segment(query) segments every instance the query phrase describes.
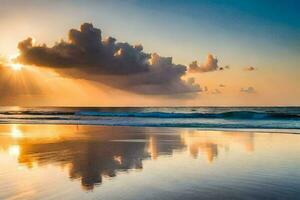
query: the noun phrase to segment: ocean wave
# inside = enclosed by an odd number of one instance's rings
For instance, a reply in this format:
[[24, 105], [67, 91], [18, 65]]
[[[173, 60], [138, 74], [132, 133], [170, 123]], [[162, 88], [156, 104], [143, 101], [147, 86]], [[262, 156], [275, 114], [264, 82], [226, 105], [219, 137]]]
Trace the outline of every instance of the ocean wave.
[[84, 116], [88, 116], [111, 117], [129, 117], [152, 118], [211, 118], [234, 119], [257, 119], [255, 120], [264, 119], [268, 119], [272, 120], [277, 119], [300, 119], [300, 115], [298, 114], [282, 113], [271, 113], [251, 111], [233, 111], [217, 113], [187, 113], [165, 112], [111, 112], [89, 111], [80, 111], [75, 114], [77, 115]]
[[212, 112], [163, 112], [130, 111], [109, 111], [89, 110], [67, 111], [57, 111], [41, 110], [37, 111], [27, 110], [21, 111], [0, 111], [0, 118], [23, 117], [42, 117], [48, 118], [53, 116], [60, 117], [62, 116], [67, 117], [78, 117], [82, 118], [87, 117], [118, 117], [149, 118], [188, 118], [219, 119], [241, 120], [245, 119], [250, 120], [300, 120], [300, 113], [279, 112], [261, 111], [234, 111]]

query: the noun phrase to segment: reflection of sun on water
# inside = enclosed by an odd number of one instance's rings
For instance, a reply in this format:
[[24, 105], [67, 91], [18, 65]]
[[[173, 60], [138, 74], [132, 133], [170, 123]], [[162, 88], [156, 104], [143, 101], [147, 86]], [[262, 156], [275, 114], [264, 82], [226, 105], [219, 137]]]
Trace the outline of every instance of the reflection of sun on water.
[[150, 153], [151, 157], [152, 160], [156, 160], [158, 155], [157, 152], [157, 147], [156, 149], [157, 145], [157, 142], [155, 137], [154, 136], [150, 136], [149, 140], [148, 153]]
[[23, 136], [23, 134], [19, 128], [15, 125], [13, 125], [11, 132], [11, 136], [14, 138], [22, 138]]
[[10, 145], [8, 152], [10, 153], [8, 154], [14, 157], [19, 157], [20, 153], [20, 146], [18, 145], [13, 145], [11, 147]]

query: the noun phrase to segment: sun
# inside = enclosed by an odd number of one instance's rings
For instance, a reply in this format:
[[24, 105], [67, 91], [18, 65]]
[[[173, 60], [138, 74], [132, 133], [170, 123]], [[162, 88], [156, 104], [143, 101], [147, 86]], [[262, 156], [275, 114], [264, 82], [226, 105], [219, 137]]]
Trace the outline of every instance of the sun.
[[12, 70], [16, 71], [20, 71], [22, 69], [23, 65], [19, 63], [16, 63], [16, 59], [19, 55], [19, 53], [17, 53], [17, 54], [9, 56], [8, 61], [8, 68], [9, 66]]

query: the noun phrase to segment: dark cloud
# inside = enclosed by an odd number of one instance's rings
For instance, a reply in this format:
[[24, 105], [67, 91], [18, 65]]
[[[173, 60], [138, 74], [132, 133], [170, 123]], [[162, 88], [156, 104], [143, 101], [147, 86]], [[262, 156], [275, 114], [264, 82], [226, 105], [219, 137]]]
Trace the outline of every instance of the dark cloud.
[[218, 64], [218, 59], [213, 56], [212, 54], [208, 54], [208, 55], [205, 62], [202, 64], [198, 64], [198, 62], [197, 61], [193, 61], [189, 66], [189, 72], [194, 73], [199, 73], [210, 72], [220, 70], [229, 69], [229, 66], [227, 65], [224, 67], [220, 67]]
[[145, 72], [149, 70], [148, 61], [151, 55], [142, 52], [143, 49], [141, 45], [136, 46], [132, 46], [127, 43], [116, 43], [116, 39], [110, 37], [102, 42], [101, 30], [93, 27], [93, 25], [91, 24], [86, 23], [81, 26], [80, 30], [72, 29], [69, 32], [69, 42], [62, 41], [50, 48], [45, 45], [37, 46], [33, 46], [31, 37], [19, 43], [18, 47], [21, 52], [19, 59], [19, 61], [28, 64], [32, 64], [40, 66], [56, 68], [60, 69], [65, 68], [79, 68], [82, 70], [89, 72], [103, 74], [130, 74], [134, 73]]
[[244, 70], [247, 71], [251, 71], [258, 70], [252, 66], [247, 66], [249, 67], [245, 67]]
[[75, 78], [79, 78], [99, 82], [119, 89], [146, 94], [165, 94], [194, 93], [200, 91], [200, 86], [191, 79], [186, 81], [182, 80], [182, 76], [186, 75], [187, 67], [183, 65], [177, 65], [172, 62], [172, 57], [162, 57], [155, 53], [152, 54], [143, 52], [143, 45], [131, 45], [127, 43], [118, 42], [112, 37], [102, 40], [101, 30], [93, 27], [93, 24], [85, 23], [81, 25], [80, 30], [72, 29], [69, 32], [69, 40], [56, 43], [53, 47], [48, 47], [46, 44], [34, 46], [31, 37], [19, 43], [18, 47], [20, 51], [20, 55], [18, 61], [25, 64], [35, 65], [41, 67], [51, 68], [64, 76]]
[[219, 87], [225, 87], [225, 85], [223, 84], [219, 84]]
[[256, 93], [256, 90], [252, 87], [251, 86], [247, 88], [242, 88], [241, 87], [240, 92], [251, 94]]

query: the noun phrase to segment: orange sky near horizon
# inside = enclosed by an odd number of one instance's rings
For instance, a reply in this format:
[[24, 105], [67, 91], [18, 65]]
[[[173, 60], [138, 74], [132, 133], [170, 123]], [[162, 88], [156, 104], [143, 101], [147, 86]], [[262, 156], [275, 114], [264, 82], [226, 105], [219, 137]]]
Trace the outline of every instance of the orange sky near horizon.
[[[198, 93], [196, 97], [184, 98], [174, 95], [142, 95], [124, 91], [107, 86], [96, 82], [80, 79], [75, 79], [63, 77], [51, 70], [43, 69], [32, 66], [24, 65], [20, 70], [13, 67], [1, 66], [5, 69], [6, 73], [1, 73], [7, 75], [6, 81], [1, 83], [1, 91], [6, 90], [5, 94], [0, 100], [0, 105], [11, 106], [109, 106], [258, 106], [297, 105], [300, 95], [297, 91], [297, 83], [292, 84], [283, 80], [283, 77], [274, 76], [266, 77], [257, 77], [258, 72], [251, 72], [244, 75], [245, 72], [213, 72], [202, 74], [189, 74], [186, 76], [193, 76], [201, 86], [203, 91]], [[256, 93], [242, 93], [240, 90], [241, 86], [246, 86], [250, 84], [255, 88]], [[274, 85], [265, 84], [272, 81]], [[208, 87], [208, 91], [204, 91], [204, 87]], [[277, 91], [272, 89], [277, 87]]]

